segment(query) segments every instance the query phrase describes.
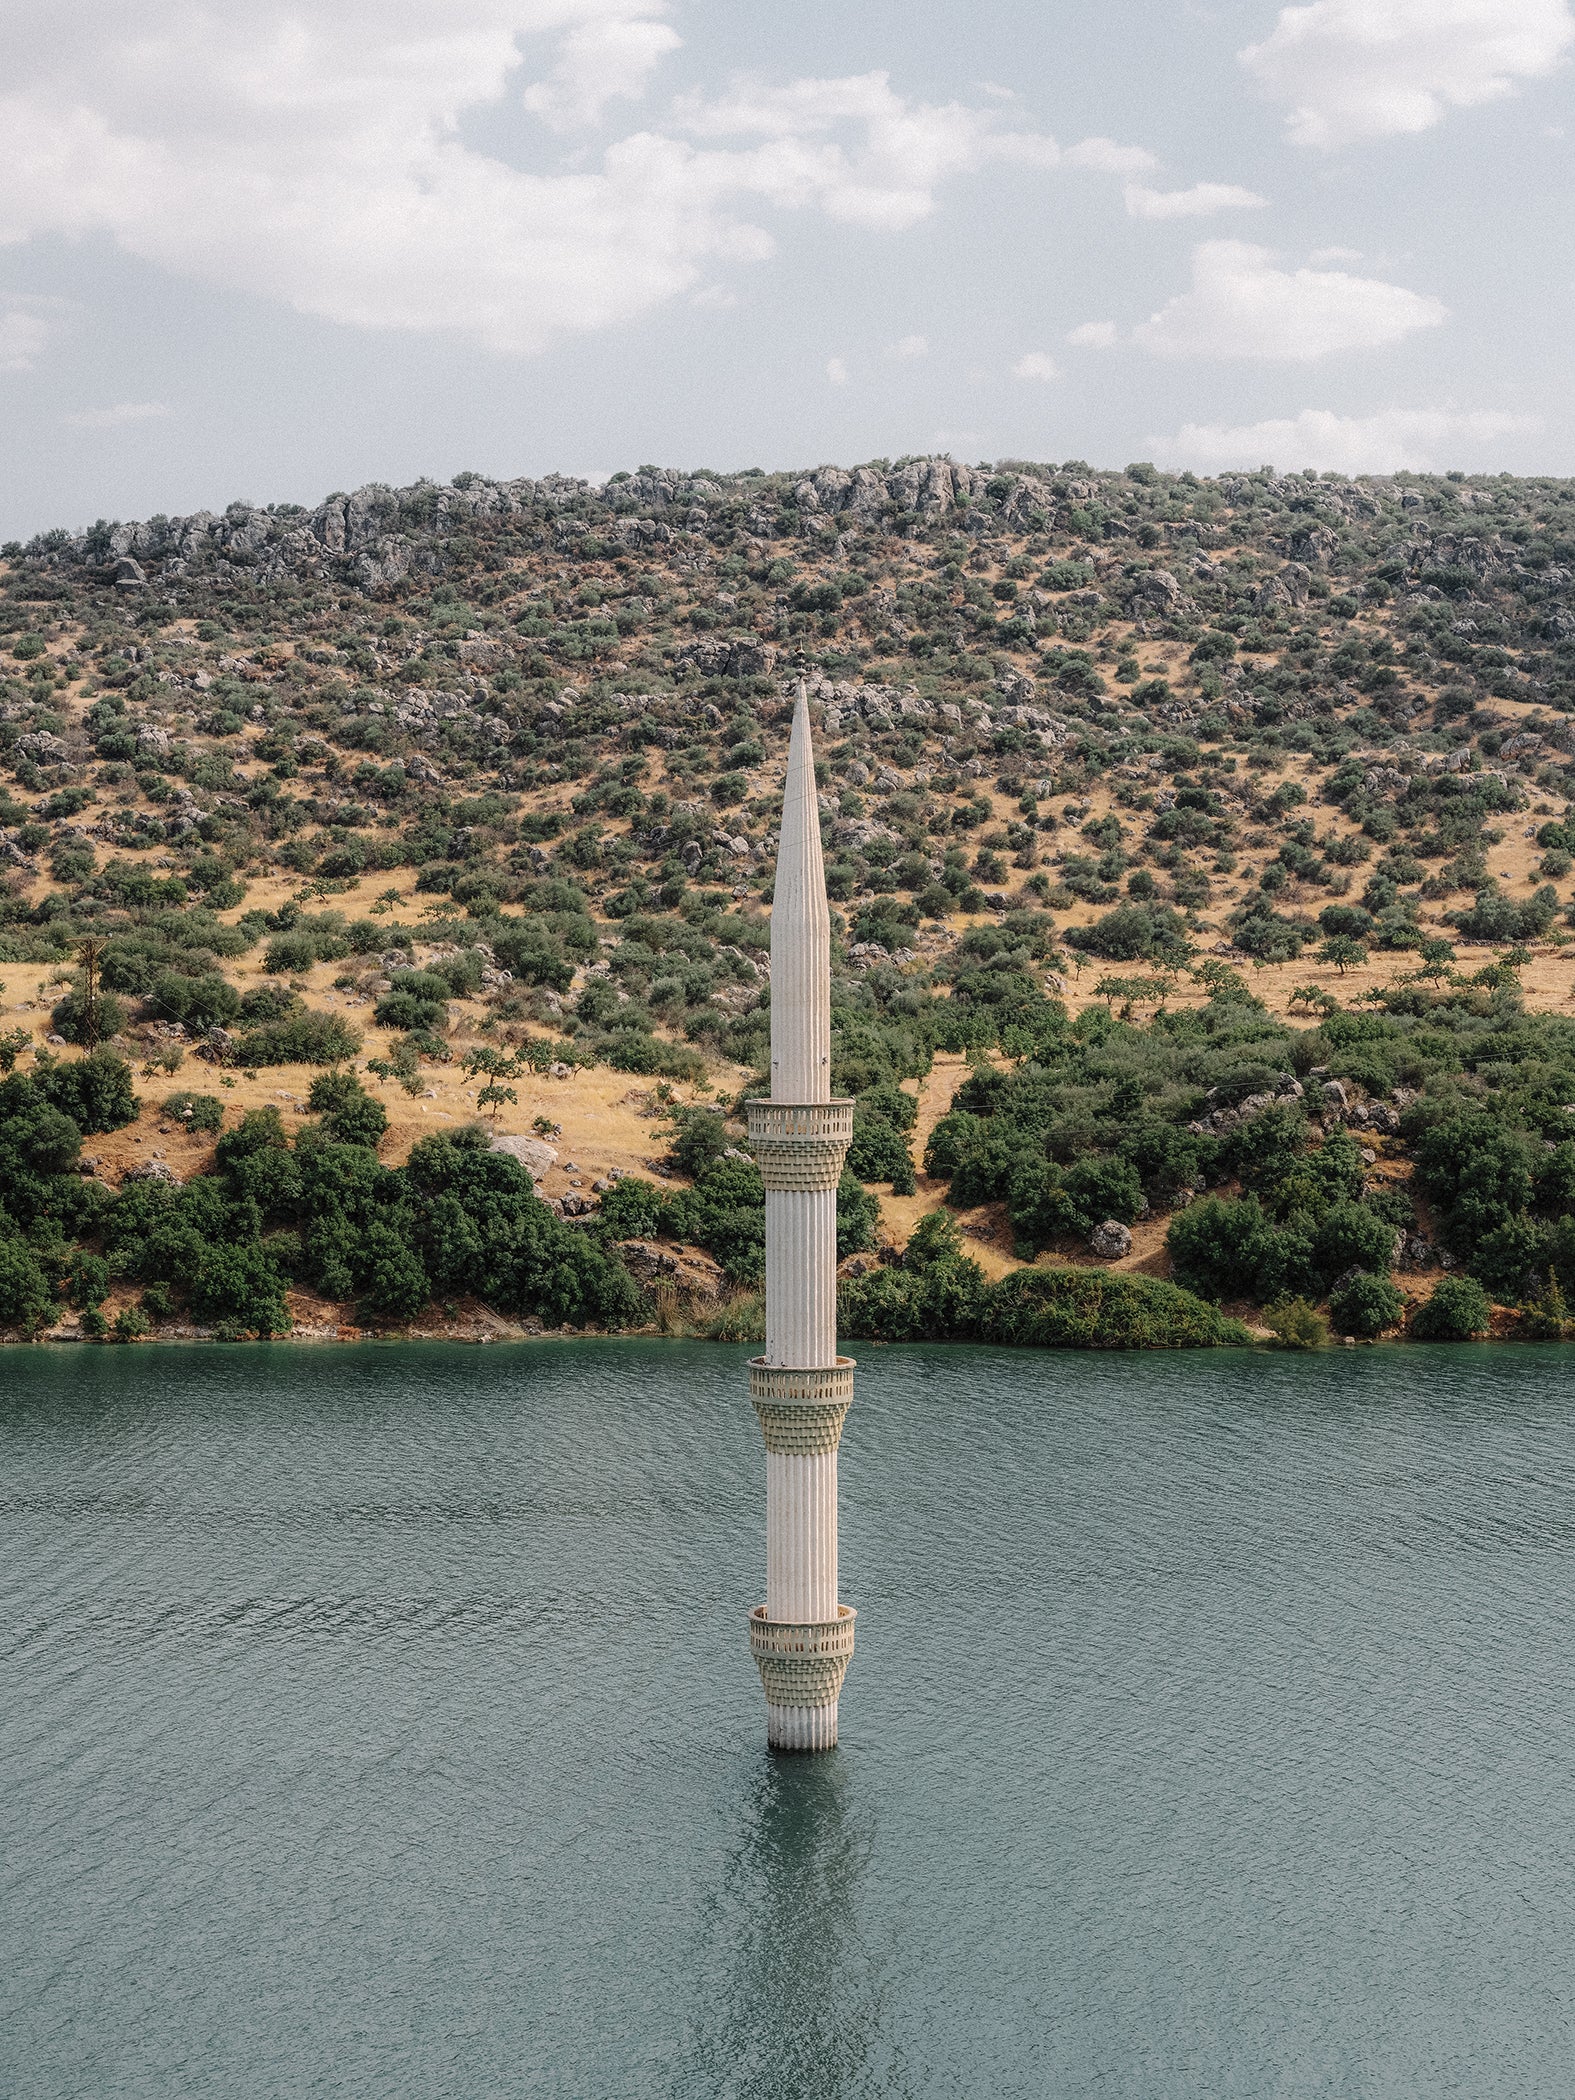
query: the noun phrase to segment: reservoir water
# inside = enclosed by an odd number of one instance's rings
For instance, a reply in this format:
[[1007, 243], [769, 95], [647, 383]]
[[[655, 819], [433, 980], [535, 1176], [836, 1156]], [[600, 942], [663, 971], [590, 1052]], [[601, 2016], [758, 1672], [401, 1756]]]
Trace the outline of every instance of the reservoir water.
[[1566, 2094], [1575, 2077], [1575, 1388], [1557, 1347], [1115, 1357], [931, 1349], [867, 1350], [842, 1451], [843, 1594], [861, 1613], [834, 1755], [772, 1760], [743, 1622], [763, 1588], [763, 1456], [738, 1349], [587, 1342], [542, 1346], [8, 1350], [0, 1355], [0, 2089], [12, 2100], [710, 2096], [1113, 2096], [1113, 2100]]

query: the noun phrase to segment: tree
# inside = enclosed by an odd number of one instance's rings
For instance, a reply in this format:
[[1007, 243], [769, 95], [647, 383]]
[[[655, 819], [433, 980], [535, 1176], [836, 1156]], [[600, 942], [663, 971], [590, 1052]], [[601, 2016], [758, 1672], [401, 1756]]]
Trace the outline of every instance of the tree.
[[1370, 1339], [1375, 1338], [1386, 1328], [1398, 1324], [1405, 1310], [1405, 1298], [1386, 1277], [1360, 1271], [1332, 1294], [1330, 1301], [1330, 1317], [1335, 1330], [1341, 1334]]
[[46, 1322], [53, 1309], [53, 1303], [39, 1260], [21, 1238], [0, 1237], [0, 1326], [30, 1331]]
[[1324, 941], [1317, 951], [1319, 961], [1333, 964], [1343, 977], [1348, 967], [1364, 965], [1368, 958], [1367, 950], [1359, 941], [1347, 935], [1335, 935]]
[[1423, 940], [1420, 951], [1420, 967], [1418, 974], [1422, 979], [1437, 981], [1447, 976], [1455, 959], [1455, 950], [1448, 941], [1436, 938]]
[[466, 1076], [472, 1079], [483, 1076], [486, 1082], [478, 1092], [476, 1105], [483, 1110], [489, 1110], [495, 1123], [499, 1109], [506, 1103], [517, 1103], [518, 1094], [506, 1081], [519, 1075], [522, 1068], [519, 1057], [508, 1057], [490, 1046], [473, 1046], [463, 1054], [462, 1065]]
[[388, 1128], [388, 1115], [382, 1104], [369, 1095], [352, 1073], [336, 1070], [318, 1075], [311, 1083], [306, 1104], [312, 1113], [323, 1117], [326, 1129], [337, 1142], [375, 1149]]
[[1491, 1305], [1486, 1293], [1474, 1280], [1464, 1277], [1444, 1277], [1411, 1318], [1409, 1332], [1416, 1340], [1469, 1340], [1485, 1334], [1491, 1324]]

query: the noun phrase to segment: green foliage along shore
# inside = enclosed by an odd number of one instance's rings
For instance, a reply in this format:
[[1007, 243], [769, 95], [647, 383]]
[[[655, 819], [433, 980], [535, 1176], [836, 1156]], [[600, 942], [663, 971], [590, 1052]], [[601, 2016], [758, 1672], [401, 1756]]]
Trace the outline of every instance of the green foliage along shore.
[[[1168, 1347], [1240, 1342], [1245, 1330], [1217, 1308], [1327, 1303], [1336, 1332], [1368, 1339], [1397, 1328], [1406, 1306], [1390, 1275], [1419, 1246], [1458, 1268], [1409, 1322], [1416, 1337], [1459, 1338], [1488, 1331], [1491, 1301], [1525, 1309], [1526, 1334], [1565, 1334], [1575, 1280], [1575, 1022], [1524, 1013], [1510, 971], [1489, 986], [1401, 984], [1368, 1013], [1329, 1012], [1311, 1029], [1276, 1022], [1231, 971], [1213, 970], [1206, 1004], [1136, 1022], [1096, 1003], [1074, 1018], [1016, 969], [1009, 938], [989, 969], [960, 968], [946, 996], [870, 972], [835, 1006], [834, 1080], [855, 1095], [865, 1143], [851, 1155], [867, 1175], [911, 1186], [912, 1097], [901, 1086], [949, 1042], [986, 1050], [926, 1145], [925, 1171], [945, 1178], [955, 1207], [1001, 1201], [1023, 1255], [1073, 1250], [1095, 1225], [1164, 1216], [1174, 1281], [1043, 1263], [988, 1284], [943, 1213], [920, 1224], [905, 1254], [843, 1284], [843, 1326], [850, 1337], [1000, 1341], [1037, 1346]], [[128, 1065], [110, 1049], [64, 1060], [43, 1053], [0, 1084], [0, 1326], [34, 1329], [64, 1297], [91, 1314], [116, 1282], [141, 1286], [143, 1312], [155, 1327], [178, 1311], [221, 1332], [282, 1333], [292, 1285], [357, 1305], [367, 1322], [396, 1327], [461, 1296], [552, 1326], [615, 1328], [647, 1322], [652, 1309], [617, 1252], [622, 1241], [663, 1237], [707, 1249], [737, 1289], [759, 1286], [764, 1256], [764, 1188], [721, 1109], [676, 1112], [671, 1152], [684, 1186], [622, 1180], [588, 1219], [560, 1219], [481, 1128], [422, 1140], [399, 1169], [377, 1158], [387, 1113], [350, 1072], [333, 1067], [312, 1082], [309, 1122], [291, 1140], [275, 1110], [254, 1110], [219, 1136], [212, 1171], [182, 1186], [147, 1171], [114, 1190], [80, 1170], [83, 1137], [121, 1127], [138, 1113]], [[839, 1256], [875, 1247], [878, 1195], [849, 1167], [838, 1192]], [[191, 1128], [218, 1128], [217, 1099], [183, 1089], [164, 1108]], [[1376, 1174], [1370, 1136], [1385, 1148], [1387, 1172]]]

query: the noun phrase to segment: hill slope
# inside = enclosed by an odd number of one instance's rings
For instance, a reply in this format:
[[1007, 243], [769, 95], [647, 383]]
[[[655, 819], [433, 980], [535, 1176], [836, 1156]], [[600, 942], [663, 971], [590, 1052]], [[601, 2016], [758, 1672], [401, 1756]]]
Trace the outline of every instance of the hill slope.
[[[1136, 1228], [1124, 1266], [1165, 1270], [1164, 1222], [1198, 1186], [1257, 1186], [1232, 1132], [1291, 1102], [1303, 1150], [1350, 1113], [1368, 1115], [1368, 1182], [1406, 1176], [1427, 1119], [1464, 1112], [1515, 1064], [1563, 1073], [1572, 838], [1564, 830], [1575, 695], [1575, 484], [1494, 477], [1189, 476], [924, 459], [794, 475], [675, 473], [415, 487], [51, 535], [3, 550], [0, 855], [0, 980], [22, 1036], [117, 1034], [122, 1051], [245, 1108], [280, 1107], [290, 1134], [314, 1069], [356, 1059], [395, 1115], [382, 1160], [475, 1111], [479, 1050], [520, 1067], [496, 1078], [500, 1130], [562, 1124], [556, 1160], [531, 1156], [543, 1193], [574, 1216], [596, 1181], [649, 1170], [665, 1105], [734, 1094], [764, 1055], [766, 908], [791, 687], [804, 675], [818, 704], [830, 889], [839, 907], [839, 1083], [862, 1096], [860, 1172], [887, 1186], [885, 1229], [899, 1242], [949, 1189], [991, 1274], [1045, 1245], [1070, 1253], [1107, 1214]], [[1526, 1186], [1527, 1245], [1486, 1271], [1508, 1297], [1556, 1261], [1554, 1195]], [[1060, 1076], [993, 1103], [966, 1057]], [[1121, 1134], [1140, 1109], [1197, 1155], [1137, 1158]], [[650, 1233], [725, 1249], [729, 1231], [700, 1213], [646, 1218]], [[281, 1246], [279, 1274], [334, 1299], [335, 1271]], [[1276, 1278], [1250, 1264], [1202, 1286], [1261, 1301]], [[1423, 1203], [1406, 1225], [1424, 1277], [1441, 1233]], [[915, 1095], [933, 1174], [913, 1184], [906, 1133]], [[104, 1185], [123, 1169], [147, 1119], [106, 1140]], [[1277, 1280], [1317, 1296], [1335, 1277], [1310, 1256]], [[196, 1136], [171, 1136], [182, 1175], [208, 1161]], [[1352, 1061], [1361, 1031], [1412, 1047]], [[80, 975], [83, 936], [105, 943], [92, 988]], [[1137, 1177], [1072, 1191], [1103, 1162]], [[1325, 1067], [1348, 1101], [1306, 1100]], [[1294, 1216], [1264, 1181], [1266, 1230]], [[1527, 1146], [1555, 1142], [1522, 1104]], [[302, 1229], [263, 1207], [257, 1232]], [[1458, 1260], [1486, 1235], [1458, 1227]]]

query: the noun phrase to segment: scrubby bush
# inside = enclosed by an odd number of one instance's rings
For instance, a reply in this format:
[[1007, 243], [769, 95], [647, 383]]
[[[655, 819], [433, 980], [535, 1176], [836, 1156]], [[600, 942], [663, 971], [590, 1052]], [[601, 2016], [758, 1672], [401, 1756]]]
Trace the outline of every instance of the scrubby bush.
[[326, 1131], [338, 1143], [375, 1149], [388, 1128], [388, 1115], [382, 1104], [370, 1095], [352, 1073], [337, 1070], [320, 1074], [311, 1082], [306, 1103], [311, 1113], [322, 1117]]
[[1412, 1315], [1409, 1326], [1410, 1335], [1417, 1340], [1463, 1341], [1487, 1334], [1491, 1321], [1491, 1305], [1482, 1287], [1470, 1278], [1449, 1276], [1441, 1279], [1430, 1296]]
[[46, 1064], [40, 1061], [32, 1082], [41, 1098], [72, 1121], [79, 1133], [90, 1135], [116, 1130], [135, 1120], [141, 1105], [134, 1091], [130, 1066], [106, 1046], [78, 1060]]
[[340, 1017], [310, 1011], [250, 1030], [239, 1039], [235, 1051], [236, 1062], [246, 1068], [297, 1063], [331, 1065], [354, 1057], [362, 1042], [359, 1033]]
[[219, 1100], [212, 1095], [181, 1089], [168, 1096], [162, 1105], [165, 1114], [186, 1129], [199, 1132], [216, 1132], [222, 1127], [223, 1109]]
[[661, 1229], [665, 1200], [661, 1192], [652, 1184], [636, 1177], [624, 1177], [604, 1196], [598, 1212], [598, 1221], [611, 1240], [649, 1239], [657, 1235]]
[[71, 1044], [101, 1043], [122, 1032], [126, 1025], [127, 1013], [124, 1002], [109, 991], [99, 990], [90, 1009], [87, 1001], [85, 985], [78, 983], [51, 1011], [52, 1030]]
[[1386, 1276], [1359, 1272], [1336, 1289], [1330, 1298], [1330, 1319], [1335, 1330], [1344, 1335], [1368, 1339], [1375, 1338], [1386, 1329], [1399, 1323], [1404, 1313], [1406, 1300]]
[[1245, 1329], [1187, 1291], [1160, 1280], [1102, 1270], [1034, 1268], [1010, 1274], [991, 1287], [980, 1312], [979, 1340], [1024, 1346], [1098, 1349], [1179, 1348], [1245, 1345], [1250, 1339]]
[[42, 1267], [36, 1254], [19, 1236], [0, 1236], [0, 1326], [30, 1332], [48, 1321], [53, 1311], [53, 1302]]
[[1327, 1345], [1329, 1338], [1329, 1323], [1313, 1304], [1301, 1297], [1282, 1298], [1265, 1309], [1262, 1320], [1281, 1348], [1299, 1351], [1315, 1351]]

